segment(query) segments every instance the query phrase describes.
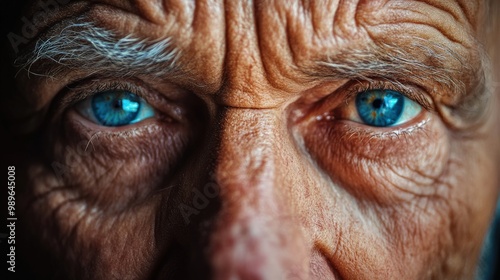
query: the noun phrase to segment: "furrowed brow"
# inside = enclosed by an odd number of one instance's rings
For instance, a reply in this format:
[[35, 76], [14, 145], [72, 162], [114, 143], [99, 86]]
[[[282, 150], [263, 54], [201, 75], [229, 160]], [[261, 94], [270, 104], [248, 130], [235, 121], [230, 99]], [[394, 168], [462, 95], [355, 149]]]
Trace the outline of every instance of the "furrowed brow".
[[71, 23], [59, 32], [45, 39], [39, 39], [34, 47], [16, 59], [15, 65], [26, 70], [31, 74], [46, 76], [57, 76], [69, 70], [74, 70], [88, 72], [92, 74], [106, 73], [108, 75], [121, 77], [139, 75], [149, 75], [162, 76], [176, 72], [176, 62], [180, 52], [173, 47], [170, 38], [155, 42], [150, 42], [136, 38], [130, 35], [120, 38], [110, 31], [88, 22], [83, 23]]

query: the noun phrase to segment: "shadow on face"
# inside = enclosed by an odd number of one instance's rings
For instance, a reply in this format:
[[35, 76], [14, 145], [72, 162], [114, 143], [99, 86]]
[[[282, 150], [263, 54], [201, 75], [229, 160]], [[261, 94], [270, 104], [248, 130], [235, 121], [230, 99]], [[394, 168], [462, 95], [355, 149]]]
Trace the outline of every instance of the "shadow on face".
[[14, 246], [16, 274], [63, 279], [472, 279], [484, 239], [493, 216], [498, 195], [500, 156], [500, 100], [498, 93], [497, 6], [481, 1], [336, 1], [315, 2], [285, 1], [98, 1], [36, 0], [8, 4], [4, 26], [3, 55], [10, 63], [1, 68], [7, 90], [2, 99], [2, 130], [8, 142], [3, 148], [5, 166], [15, 166], [15, 187], [9, 195], [15, 197], [16, 237]]

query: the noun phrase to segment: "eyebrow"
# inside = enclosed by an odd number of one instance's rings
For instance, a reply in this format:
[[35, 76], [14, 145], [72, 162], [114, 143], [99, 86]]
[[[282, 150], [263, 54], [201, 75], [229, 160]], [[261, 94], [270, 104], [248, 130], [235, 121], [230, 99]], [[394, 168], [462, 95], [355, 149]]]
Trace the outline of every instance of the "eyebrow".
[[[390, 78], [400, 78], [403, 76], [413, 76], [418, 73], [420, 79], [432, 78], [433, 80], [457, 93], [463, 93], [466, 86], [463, 80], [458, 77], [466, 73], [470, 73], [474, 72], [473, 67], [464, 61], [460, 56], [450, 49], [442, 46], [430, 46], [416, 43], [409, 47], [404, 47], [388, 44], [379, 44], [376, 46], [370, 46], [365, 49], [353, 49], [343, 50], [332, 56], [328, 56], [320, 58], [316, 62], [318, 66], [318, 73], [326, 73], [326, 75], [340, 79], [350, 78], [349, 79], [369, 80], [373, 78], [383, 77]], [[423, 56], [427, 61], [415, 57], [416, 52]], [[450, 62], [454, 62], [459, 67], [450, 67]], [[442, 52], [437, 52], [438, 48]]]
[[[94, 73], [110, 73], [114, 76], [122, 77], [140, 74], [149, 74], [159, 76], [173, 74], [177, 69], [176, 63], [180, 54], [179, 50], [172, 46], [172, 39], [168, 38], [154, 42], [136, 38], [131, 35], [120, 37], [110, 31], [88, 22], [78, 23], [73, 22], [57, 33], [45, 39], [39, 39], [33, 48], [21, 55], [15, 60], [14, 64], [21, 69], [25, 69], [29, 74], [52, 77], [63, 73], [69, 69]], [[39, 61], [41, 65], [34, 67]]]
[[[491, 91], [489, 87], [487, 70], [489, 62], [484, 50], [478, 45], [480, 61], [478, 65], [472, 65], [457, 53], [448, 47], [427, 41], [419, 42], [417, 37], [411, 46], [402, 46], [380, 43], [359, 48], [347, 48], [332, 56], [325, 56], [315, 61], [317, 67], [311, 71], [302, 71], [307, 75], [318, 78], [325, 77], [337, 79], [362, 80], [367, 81], [376, 79], [389, 81], [405, 89], [404, 82], [413, 82], [418, 85], [424, 85], [433, 81], [449, 90], [445, 92], [431, 92], [434, 98], [438, 97], [453, 100], [452, 109], [467, 122], [474, 121], [484, 113]], [[21, 69], [25, 69], [30, 74], [51, 77], [64, 74], [67, 69], [86, 72], [90, 74], [103, 74], [119, 77], [129, 77], [138, 75], [173, 76], [182, 72], [177, 62], [181, 52], [173, 46], [171, 37], [153, 42], [130, 35], [121, 37], [113, 32], [80, 19], [70, 23], [60, 31], [44, 39], [39, 39], [32, 48], [16, 59], [15, 64]], [[425, 99], [415, 95], [418, 100], [426, 103]], [[450, 67], [450, 62], [454, 62], [454, 67]], [[465, 82], [464, 76], [471, 80]], [[414, 54], [420, 54], [419, 58]]]

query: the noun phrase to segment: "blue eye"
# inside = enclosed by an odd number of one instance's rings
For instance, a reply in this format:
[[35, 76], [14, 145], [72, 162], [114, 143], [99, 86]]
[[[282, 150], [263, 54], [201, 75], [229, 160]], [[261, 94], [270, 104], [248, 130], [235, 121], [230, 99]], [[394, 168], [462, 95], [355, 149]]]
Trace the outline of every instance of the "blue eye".
[[422, 107], [398, 92], [390, 90], [370, 90], [359, 93], [356, 97], [355, 103], [358, 114], [364, 124], [377, 127], [386, 127], [398, 125], [406, 122], [420, 113]]
[[83, 116], [100, 125], [114, 127], [127, 125], [139, 122], [155, 115], [154, 109], [141, 98], [135, 94], [127, 91], [112, 91], [100, 92], [76, 105], [77, 109]]

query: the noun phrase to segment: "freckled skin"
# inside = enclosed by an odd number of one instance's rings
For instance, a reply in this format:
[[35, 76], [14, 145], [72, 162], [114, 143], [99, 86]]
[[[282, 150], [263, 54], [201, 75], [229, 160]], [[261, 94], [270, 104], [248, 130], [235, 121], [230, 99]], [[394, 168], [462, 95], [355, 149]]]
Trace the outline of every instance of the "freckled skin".
[[[305, 74], [323, 54], [333, 56], [346, 49], [360, 49], [368, 45], [390, 44], [408, 47], [417, 39], [440, 44], [469, 59], [470, 65], [479, 65], [477, 40], [482, 40], [485, 4], [479, 1], [333, 1], [320, 4], [313, 1], [162, 1], [108, 1], [76, 2], [53, 16], [63, 18], [81, 15], [121, 36], [131, 35], [153, 41], [171, 37], [181, 52], [178, 61], [184, 76], [157, 80], [160, 95], [174, 90], [190, 96], [175, 99], [181, 113], [172, 121], [151, 120], [112, 132], [89, 122], [70, 109], [50, 119], [42, 132], [43, 143], [23, 167], [27, 179], [19, 200], [22, 211], [22, 243], [28, 255], [34, 274], [63, 279], [472, 279], [476, 262], [498, 196], [500, 156], [499, 138], [500, 108], [498, 86], [484, 118], [466, 129], [452, 130], [455, 118], [441, 113], [440, 105], [453, 102], [454, 93], [444, 87], [434, 99], [436, 110], [420, 114], [395, 132], [338, 119], [337, 110], [344, 110], [342, 85], [349, 79], [313, 78]], [[25, 78], [25, 72], [15, 80], [22, 95], [30, 90], [48, 96], [67, 85], [64, 79]], [[53, 162], [65, 166], [62, 178], [55, 176]], [[463, 84], [470, 92], [476, 85], [473, 77], [466, 77]], [[157, 109], [168, 116], [172, 109], [167, 106]], [[206, 195], [209, 187], [216, 186], [214, 195]], [[424, 86], [439, 88], [432, 80]], [[85, 74], [67, 73], [71, 77]]]

